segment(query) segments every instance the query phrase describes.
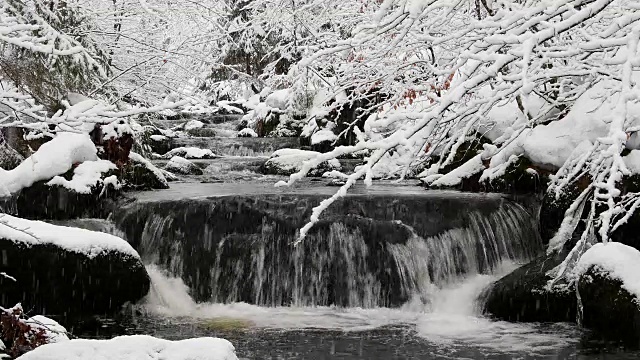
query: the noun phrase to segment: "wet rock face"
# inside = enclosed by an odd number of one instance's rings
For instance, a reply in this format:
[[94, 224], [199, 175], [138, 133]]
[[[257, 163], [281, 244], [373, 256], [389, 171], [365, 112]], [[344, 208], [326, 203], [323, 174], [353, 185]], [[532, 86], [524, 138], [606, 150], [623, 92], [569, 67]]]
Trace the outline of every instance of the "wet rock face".
[[545, 289], [548, 279], [545, 274], [563, 261], [563, 255], [544, 255], [523, 266], [497, 281], [484, 291], [480, 298], [483, 305], [483, 312], [501, 320], [529, 322], [575, 322], [577, 308], [575, 291], [572, 289], [549, 291]]
[[130, 161], [127, 165], [124, 166], [121, 172], [117, 174], [118, 178], [124, 185], [125, 189], [130, 190], [169, 189], [169, 186], [165, 178], [161, 178], [143, 163], [134, 161]]
[[92, 193], [87, 194], [77, 193], [61, 186], [52, 186], [46, 185], [46, 181], [40, 181], [28, 188], [24, 189], [14, 197], [12, 214], [29, 219], [44, 219], [57, 220], [70, 219], [84, 217], [102, 217], [107, 215], [111, 211], [113, 203], [112, 201], [117, 192], [113, 191], [107, 191], [101, 197], [102, 187], [94, 189]]
[[624, 289], [620, 280], [610, 278], [607, 273], [593, 266], [578, 280], [578, 289], [582, 306], [582, 324], [587, 328], [594, 330], [603, 338], [621, 340], [628, 345], [635, 346], [640, 346], [640, 300]]
[[349, 196], [331, 206], [301, 244], [293, 246], [298, 237], [298, 231], [306, 222], [312, 210], [325, 195], [287, 195], [233, 196], [195, 200], [183, 200], [133, 204], [114, 213], [114, 220], [146, 262], [155, 263], [184, 280], [195, 300], [225, 303], [239, 301], [270, 306], [293, 305], [332, 305], [353, 307], [398, 306], [404, 303], [413, 295], [429, 291], [429, 283], [442, 284], [465, 273], [488, 272], [504, 258], [528, 259], [540, 250], [535, 224], [530, 215], [522, 206], [497, 196], [490, 198], [478, 195], [474, 201], [450, 195], [442, 197], [390, 196]]
[[23, 307], [33, 313], [47, 315], [58, 315], [69, 317], [88, 315], [107, 314], [119, 311], [124, 303], [137, 301], [147, 294], [150, 286], [150, 281], [143, 265], [139, 259], [129, 255], [115, 252], [105, 253], [90, 258], [86, 255], [65, 250], [50, 244], [34, 245], [29, 247], [6, 239], [0, 239], [0, 272], [4, 272], [16, 280], [0, 276], [0, 303], [5, 304], [22, 303]]

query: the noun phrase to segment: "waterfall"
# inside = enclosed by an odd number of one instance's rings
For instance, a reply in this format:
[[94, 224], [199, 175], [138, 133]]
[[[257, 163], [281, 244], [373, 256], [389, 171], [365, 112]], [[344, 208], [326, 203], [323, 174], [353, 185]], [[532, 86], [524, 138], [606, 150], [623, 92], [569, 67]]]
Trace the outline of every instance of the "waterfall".
[[542, 250], [533, 209], [501, 196], [452, 199], [430, 195], [398, 198], [354, 196], [347, 197], [317, 225], [301, 245], [293, 247], [297, 229], [303, 224], [312, 207], [321, 200], [323, 196], [235, 196], [206, 199], [134, 204], [115, 214], [116, 223], [138, 250], [146, 263], [153, 264], [182, 279], [196, 302], [225, 303], [243, 302], [266, 306], [331, 306], [370, 308], [400, 306], [416, 296], [425, 304], [431, 301], [435, 290], [468, 275], [490, 273], [504, 261], [524, 262]]

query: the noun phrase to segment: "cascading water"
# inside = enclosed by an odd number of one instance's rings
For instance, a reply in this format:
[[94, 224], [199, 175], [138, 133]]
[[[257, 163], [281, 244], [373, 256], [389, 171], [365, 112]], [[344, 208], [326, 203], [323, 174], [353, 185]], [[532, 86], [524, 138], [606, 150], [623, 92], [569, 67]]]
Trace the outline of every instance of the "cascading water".
[[[135, 322], [157, 336], [175, 339], [216, 334], [231, 340], [244, 358], [256, 358], [398, 359], [405, 358], [489, 358], [510, 356], [537, 358], [575, 353], [576, 329], [566, 325], [518, 324], [490, 320], [478, 314], [474, 301], [485, 286], [542, 250], [536, 227], [535, 208], [497, 195], [485, 196], [429, 192], [411, 196], [378, 194], [373, 196], [351, 195], [333, 206], [299, 247], [291, 247], [298, 229], [308, 217], [311, 208], [326, 196], [303, 194], [219, 196], [195, 200], [139, 201], [112, 214], [116, 227], [106, 221], [86, 220], [66, 224], [114, 233], [121, 230], [144, 258], [153, 286], [142, 308], [142, 319]], [[217, 324], [235, 327], [231, 332], [212, 329]]]
[[[453, 201], [436, 197], [408, 198], [386, 204], [384, 198], [350, 197], [344, 200], [342, 206], [360, 212], [339, 216], [339, 209], [317, 225], [304, 242], [295, 248], [291, 245], [311, 208], [321, 197], [224, 197], [207, 199], [135, 205], [116, 215], [116, 221], [132, 241], [147, 263], [154, 264], [183, 279], [197, 302], [228, 303], [244, 302], [264, 306], [286, 306], [397, 307], [416, 296], [428, 303], [434, 290], [469, 274], [489, 273], [505, 260], [518, 262], [526, 260], [538, 253], [541, 247], [534, 219], [527, 207], [502, 197], [482, 198], [461, 212], [464, 201]], [[443, 212], [452, 214], [451, 218], [435, 227], [419, 220], [420, 216], [441, 218]]]

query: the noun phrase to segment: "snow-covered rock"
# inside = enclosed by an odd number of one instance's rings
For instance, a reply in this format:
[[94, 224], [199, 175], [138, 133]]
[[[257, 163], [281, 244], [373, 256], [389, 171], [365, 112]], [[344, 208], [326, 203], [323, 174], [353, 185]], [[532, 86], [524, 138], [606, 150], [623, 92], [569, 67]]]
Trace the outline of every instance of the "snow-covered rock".
[[188, 131], [190, 130], [199, 129], [204, 127], [204, 123], [198, 120], [191, 120], [184, 124], [184, 130]]
[[637, 344], [640, 340], [640, 251], [632, 247], [616, 242], [595, 244], [582, 255], [575, 269], [575, 274], [578, 278], [577, 290], [580, 295], [580, 302], [582, 306], [582, 324], [586, 327], [594, 330], [605, 337]]
[[2, 270], [12, 277], [0, 277], [0, 298], [6, 303], [21, 303], [25, 308], [33, 309], [35, 313], [89, 315], [118, 311], [124, 303], [137, 301], [146, 295], [150, 286], [149, 278], [138, 254], [127, 241], [109, 234], [81, 229], [54, 225], [38, 221], [27, 220], [0, 213], [0, 251], [6, 258], [2, 265]]
[[620, 281], [622, 287], [631, 294], [640, 300], [640, 251], [632, 247], [616, 242], [600, 243], [594, 245], [582, 255], [576, 267], [576, 276], [582, 276], [593, 267], [597, 267], [596, 271], [612, 279]]
[[[77, 166], [74, 170], [73, 178], [70, 181], [60, 176], [53, 177], [46, 185], [53, 186], [58, 185], [64, 187], [77, 193], [86, 194], [91, 194], [92, 190], [96, 188], [96, 186], [101, 185], [106, 186], [106, 185], [102, 178], [102, 174], [117, 169], [116, 165], [107, 160], [98, 160], [94, 161], [86, 161]], [[119, 188], [116, 177], [115, 188]], [[113, 179], [109, 182], [113, 185]]]
[[168, 171], [176, 174], [187, 175], [203, 175], [203, 170], [199, 167], [190, 161], [186, 159], [179, 156], [173, 156], [167, 164], [166, 164], [164, 169]]
[[155, 135], [151, 135], [150, 138], [153, 141], [159, 142], [166, 141], [168, 138], [166, 136], [157, 134]]
[[253, 129], [249, 128], [244, 128], [238, 132], [237, 137], [258, 137], [258, 135]]
[[289, 97], [291, 96], [291, 89], [283, 89], [275, 91], [266, 97], [265, 102], [267, 106], [281, 110], [285, 110], [288, 106]]
[[48, 343], [55, 343], [60, 342], [69, 341], [69, 337], [67, 335], [67, 331], [65, 327], [61, 325], [56, 321], [45, 316], [39, 315], [31, 317], [24, 322], [36, 331], [42, 330], [44, 333]]
[[97, 161], [97, 149], [87, 134], [67, 133], [59, 133], [55, 138], [44, 144], [32, 155], [14, 169], [9, 171], [0, 170], [0, 195], [9, 195], [17, 192], [24, 188], [32, 185], [38, 181], [49, 180], [55, 176], [63, 174], [71, 169], [73, 165], [87, 161]]
[[194, 147], [180, 147], [175, 149], [171, 150], [163, 155], [163, 158], [167, 159], [171, 159], [172, 157], [177, 156], [187, 159], [212, 159], [217, 156], [209, 149], [202, 149]]
[[104, 253], [116, 252], [139, 258], [138, 253], [133, 249], [129, 243], [122, 239], [113, 235], [76, 228], [72, 228], [54, 225], [48, 223], [23, 219], [6, 214], [0, 214], [0, 238], [19, 244], [25, 247], [37, 245], [52, 245], [65, 250], [82, 254], [90, 258], [92, 258]]
[[315, 132], [311, 137], [311, 144], [314, 145], [319, 144], [323, 142], [332, 142], [336, 140], [338, 138], [336, 134], [335, 134], [329, 129], [322, 129], [322, 130]]
[[132, 151], [129, 156], [130, 162], [125, 168], [120, 180], [122, 181], [124, 187], [128, 188], [141, 190], [144, 189], [165, 189], [169, 187], [168, 182], [162, 170], [158, 168], [142, 156]]
[[18, 358], [22, 360], [84, 360], [88, 359], [97, 360], [237, 360], [234, 347], [229, 341], [219, 338], [197, 338], [178, 341], [171, 341], [144, 335], [135, 335], [131, 336], [122, 336], [107, 340], [98, 340], [76, 339], [65, 342], [44, 345]]
[[[264, 172], [268, 174], [285, 175], [290, 175], [300, 170], [304, 162], [314, 158], [321, 154], [317, 152], [295, 149], [281, 149], [274, 152], [264, 165]], [[316, 168], [311, 170], [308, 175], [311, 176], [322, 176], [322, 174], [328, 171], [341, 170], [341, 165], [338, 159], [331, 159], [333, 160], [323, 162]]]

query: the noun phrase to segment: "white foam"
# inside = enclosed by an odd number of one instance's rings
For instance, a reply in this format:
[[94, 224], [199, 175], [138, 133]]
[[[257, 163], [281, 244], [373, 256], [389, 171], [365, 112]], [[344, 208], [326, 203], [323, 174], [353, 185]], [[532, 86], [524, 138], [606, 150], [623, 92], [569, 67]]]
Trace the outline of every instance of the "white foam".
[[475, 300], [483, 289], [493, 281], [514, 268], [514, 264], [508, 263], [499, 268], [494, 275], [472, 275], [446, 287], [436, 290], [426, 305], [418, 297], [398, 309], [382, 308], [367, 309], [359, 308], [313, 307], [263, 307], [242, 303], [225, 304], [195, 303], [188, 294], [188, 288], [179, 278], [169, 277], [155, 265], [147, 268], [152, 280], [153, 287], [144, 307], [153, 314], [177, 318], [188, 317], [200, 319], [217, 318], [232, 318], [245, 321], [257, 328], [298, 329], [330, 329], [346, 331], [360, 331], [395, 325], [416, 329], [416, 334], [438, 348], [454, 350], [458, 347], [474, 347], [497, 353], [519, 353], [540, 354], [567, 346], [576, 342], [576, 330], [568, 325], [549, 325], [495, 321], [479, 315]]

